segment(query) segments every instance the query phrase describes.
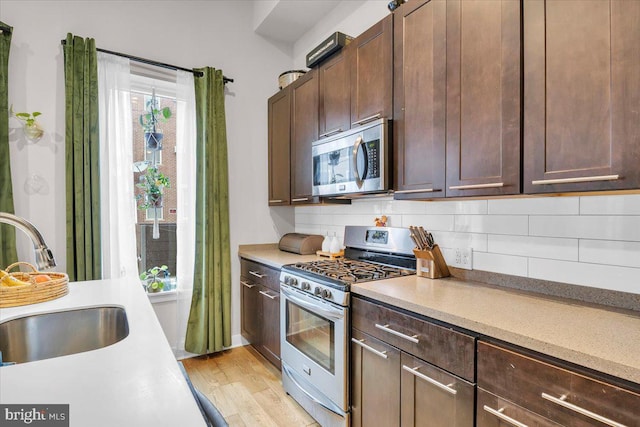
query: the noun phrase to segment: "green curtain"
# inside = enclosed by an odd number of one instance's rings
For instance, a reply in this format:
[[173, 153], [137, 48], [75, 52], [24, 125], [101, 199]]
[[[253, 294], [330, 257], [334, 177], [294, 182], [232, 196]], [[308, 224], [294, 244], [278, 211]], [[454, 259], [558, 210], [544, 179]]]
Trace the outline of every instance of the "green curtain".
[[196, 132], [197, 158], [195, 262], [193, 292], [185, 342], [185, 349], [190, 352], [200, 354], [215, 352], [231, 345], [231, 288], [229, 226], [227, 149], [224, 98], [224, 85], [222, 71], [208, 68], [194, 70], [203, 74], [195, 76], [196, 108]]
[[97, 54], [94, 40], [81, 38], [68, 33], [64, 47], [65, 99], [65, 135], [67, 230], [67, 270], [70, 280], [75, 281], [101, 279], [101, 271], [99, 156], [98, 97]]
[[[8, 65], [11, 39], [12, 37], [12, 28], [0, 21], [0, 27], [2, 30], [0, 34], [0, 212], [14, 213], [13, 190], [12, 185], [10, 161], [10, 154], [8, 132], [8, 122], [9, 118], [8, 103]], [[17, 261], [16, 240], [15, 228], [5, 224], [0, 224], [0, 268], [4, 268], [10, 264]]]

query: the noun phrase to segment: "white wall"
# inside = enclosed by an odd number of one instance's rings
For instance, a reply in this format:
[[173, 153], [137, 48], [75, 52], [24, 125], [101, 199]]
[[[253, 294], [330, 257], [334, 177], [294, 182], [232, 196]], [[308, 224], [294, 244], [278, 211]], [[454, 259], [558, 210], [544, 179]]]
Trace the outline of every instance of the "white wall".
[[[64, 118], [65, 110], [62, 41], [68, 32], [78, 36], [95, 38], [98, 47], [190, 68], [208, 66], [222, 69], [225, 75], [236, 80], [228, 86], [226, 102], [229, 160], [230, 215], [231, 219], [232, 280], [237, 283], [239, 275], [239, 263], [236, 256], [238, 244], [276, 242], [284, 232], [293, 231], [293, 208], [269, 209], [267, 200], [267, 98], [278, 90], [277, 77], [282, 71], [291, 69], [293, 59], [253, 32], [253, 1], [58, 1], [0, 0], [0, 20], [14, 27], [9, 66], [9, 98], [16, 111], [39, 111], [44, 114], [39, 119], [46, 132], [42, 140], [35, 144], [26, 142], [18, 130], [19, 124], [15, 119], [10, 120], [10, 149], [16, 213], [30, 220], [39, 228], [58, 261], [58, 271], [64, 271], [66, 266], [65, 249]], [[233, 335], [239, 335], [239, 290], [233, 285]], [[26, 180], [35, 175], [42, 177], [45, 184], [40, 193], [30, 194], [25, 188]], [[30, 245], [25, 236], [18, 234], [21, 259], [32, 260]]]

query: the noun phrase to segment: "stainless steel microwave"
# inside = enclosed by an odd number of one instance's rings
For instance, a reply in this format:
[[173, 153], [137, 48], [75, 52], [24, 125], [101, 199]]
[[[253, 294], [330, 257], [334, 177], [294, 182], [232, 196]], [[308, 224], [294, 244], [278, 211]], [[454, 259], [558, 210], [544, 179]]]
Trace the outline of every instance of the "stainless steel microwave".
[[358, 194], [375, 193], [388, 191], [390, 186], [388, 161], [389, 157], [390, 130], [391, 125], [388, 119], [380, 119], [342, 133], [316, 141], [312, 145], [312, 162], [313, 182], [312, 195], [317, 196], [337, 196], [349, 194]]

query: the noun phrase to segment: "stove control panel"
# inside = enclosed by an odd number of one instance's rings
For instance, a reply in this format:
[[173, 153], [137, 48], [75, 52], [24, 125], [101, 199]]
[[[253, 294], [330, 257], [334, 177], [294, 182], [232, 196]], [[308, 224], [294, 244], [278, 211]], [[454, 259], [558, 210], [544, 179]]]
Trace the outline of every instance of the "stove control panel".
[[343, 306], [348, 306], [349, 302], [349, 292], [341, 291], [343, 290], [334, 289], [324, 284], [315, 282], [309, 279], [296, 277], [288, 272], [281, 272], [280, 281], [284, 284], [295, 288], [321, 299]]

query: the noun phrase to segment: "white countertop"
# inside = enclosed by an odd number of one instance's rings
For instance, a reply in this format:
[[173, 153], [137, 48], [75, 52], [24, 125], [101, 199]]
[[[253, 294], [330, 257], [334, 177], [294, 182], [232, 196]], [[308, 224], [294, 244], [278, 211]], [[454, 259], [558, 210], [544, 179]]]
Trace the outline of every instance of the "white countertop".
[[10, 366], [0, 367], [0, 404], [70, 404], [70, 425], [79, 427], [146, 426], [206, 426], [202, 416], [172, 352], [150, 303], [138, 280], [120, 279], [69, 283], [69, 295], [47, 302], [18, 307], [0, 309], [0, 322], [25, 315], [99, 306], [120, 306], [125, 308], [129, 325], [129, 335], [121, 341], [107, 347], [82, 353]]

